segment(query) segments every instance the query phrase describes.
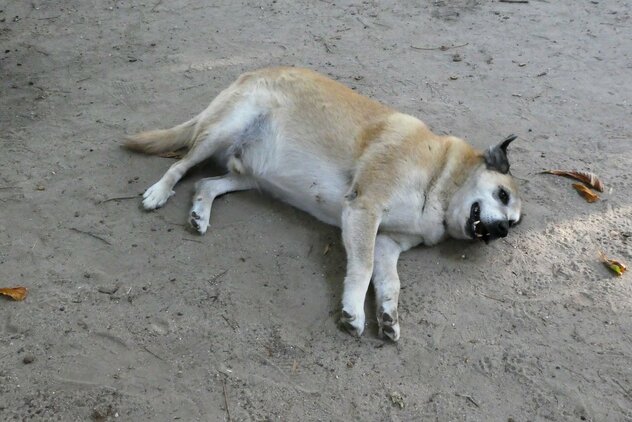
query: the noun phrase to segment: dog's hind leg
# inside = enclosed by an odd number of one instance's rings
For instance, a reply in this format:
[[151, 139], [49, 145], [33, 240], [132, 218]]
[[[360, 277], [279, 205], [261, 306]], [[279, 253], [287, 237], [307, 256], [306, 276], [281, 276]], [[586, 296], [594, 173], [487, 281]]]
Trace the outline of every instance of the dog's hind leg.
[[[228, 146], [237, 134], [243, 132], [245, 127], [254, 120], [260, 112], [251, 104], [247, 103], [242, 105], [243, 101], [242, 95], [231, 86], [216, 97], [206, 109], [196, 119], [196, 125], [191, 134], [190, 140], [184, 143], [191, 147], [184, 158], [172, 165], [160, 180], [148, 189], [143, 196], [143, 205], [145, 209], [152, 210], [161, 207], [174, 193], [173, 189], [175, 185], [184, 175], [192, 167], [209, 158], [219, 150]], [[156, 131], [144, 136], [133, 137], [132, 141], [141, 140], [143, 145], [152, 142], [152, 133], [162, 133], [166, 131]], [[144, 147], [136, 142], [131, 142], [134, 149], [143, 149]]]
[[398, 319], [398, 299], [400, 287], [400, 283], [397, 271], [397, 262], [402, 249], [400, 245], [385, 234], [379, 234], [376, 239], [374, 258], [373, 280], [373, 284], [376, 296], [377, 316], [380, 337], [387, 337], [394, 341], [399, 340], [400, 330]]
[[170, 197], [175, 193], [173, 189], [175, 185], [185, 174], [189, 169], [210, 157], [215, 152], [218, 147], [218, 142], [205, 140], [195, 145], [181, 160], [171, 166], [159, 181], [146, 190], [143, 196], [143, 205], [145, 209], [152, 210], [163, 206]]
[[213, 201], [217, 197], [230, 192], [246, 190], [252, 189], [256, 187], [255, 181], [251, 177], [230, 173], [225, 176], [205, 178], [196, 183], [196, 193], [195, 193], [189, 221], [192, 227], [202, 235], [206, 232], [209, 224], [210, 214]]

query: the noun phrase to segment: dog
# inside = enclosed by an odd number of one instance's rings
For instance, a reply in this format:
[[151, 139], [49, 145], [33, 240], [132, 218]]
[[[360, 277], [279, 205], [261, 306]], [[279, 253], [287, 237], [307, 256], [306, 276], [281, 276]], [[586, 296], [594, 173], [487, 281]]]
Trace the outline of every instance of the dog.
[[188, 148], [186, 155], [170, 167], [160, 180], [145, 191], [142, 203], [146, 211], [160, 208], [174, 194], [173, 187], [190, 168], [211, 157], [228, 169], [224, 176], [205, 178], [197, 182], [189, 221], [193, 229], [203, 235], [208, 229], [212, 203], [216, 197], [230, 192], [259, 189], [309, 213], [323, 222], [340, 227], [348, 261], [344, 282], [340, 325], [351, 334], [359, 337], [365, 329], [364, 301], [371, 279], [374, 285], [379, 336], [396, 341], [400, 338], [397, 306], [400, 287], [397, 264], [400, 253], [420, 244], [431, 246], [447, 238], [489, 241], [507, 235], [511, 227], [521, 220], [521, 201], [516, 184], [509, 171], [507, 147], [517, 136], [511, 136], [481, 153], [458, 137], [436, 135], [417, 118], [396, 111], [314, 71], [296, 68], [267, 68], [243, 74], [215, 98], [205, 110], [190, 120], [167, 130], [151, 130], [127, 137], [124, 144], [130, 150], [153, 154]]

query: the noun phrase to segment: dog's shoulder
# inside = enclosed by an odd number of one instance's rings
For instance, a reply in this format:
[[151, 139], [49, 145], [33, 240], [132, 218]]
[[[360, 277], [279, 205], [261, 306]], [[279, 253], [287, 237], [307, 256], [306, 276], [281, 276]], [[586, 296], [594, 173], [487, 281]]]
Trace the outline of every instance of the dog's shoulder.
[[415, 183], [424, 187], [428, 185], [447, 169], [451, 174], [456, 172], [457, 168], [466, 169], [471, 167], [470, 163], [480, 160], [480, 154], [459, 138], [436, 135], [420, 120], [412, 116], [395, 112], [365, 126], [357, 138], [355, 144], [360, 182], [366, 185], [388, 188], [397, 185], [402, 186], [402, 182], [414, 178], [422, 178], [422, 182], [416, 181]]
[[422, 235], [424, 242], [435, 243], [441, 239], [445, 232], [443, 222], [448, 204], [453, 194], [483, 162], [482, 154], [460, 138], [435, 134], [422, 122], [414, 117], [399, 113], [395, 113], [365, 128], [360, 140], [362, 152], [359, 157], [353, 191], [359, 194], [363, 206], [386, 211], [384, 223], [393, 229], [412, 234]]

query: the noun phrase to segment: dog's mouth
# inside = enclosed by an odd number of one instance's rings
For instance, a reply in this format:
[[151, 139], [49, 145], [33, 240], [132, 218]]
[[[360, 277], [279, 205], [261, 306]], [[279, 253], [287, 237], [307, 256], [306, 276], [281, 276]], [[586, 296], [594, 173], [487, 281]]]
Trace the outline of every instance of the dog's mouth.
[[474, 202], [471, 207], [470, 214], [466, 224], [466, 229], [471, 238], [475, 239], [477, 238], [483, 241], [487, 244], [492, 238], [491, 233], [487, 229], [485, 225], [481, 220], [481, 210], [479, 202]]

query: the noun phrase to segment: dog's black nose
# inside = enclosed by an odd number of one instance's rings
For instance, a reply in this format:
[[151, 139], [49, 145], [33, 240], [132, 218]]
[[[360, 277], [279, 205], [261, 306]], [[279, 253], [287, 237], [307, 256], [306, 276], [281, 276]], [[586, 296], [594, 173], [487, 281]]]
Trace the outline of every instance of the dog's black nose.
[[495, 235], [499, 237], [506, 237], [508, 233], [509, 229], [509, 225], [508, 221], [500, 221], [493, 225], [493, 230]]

